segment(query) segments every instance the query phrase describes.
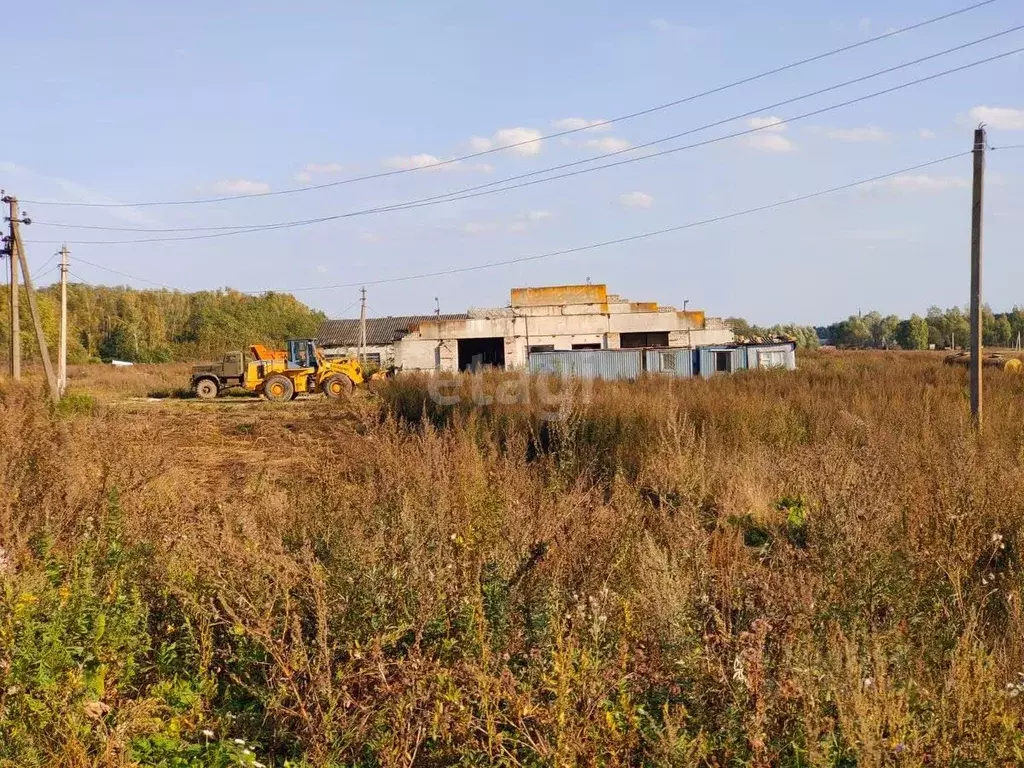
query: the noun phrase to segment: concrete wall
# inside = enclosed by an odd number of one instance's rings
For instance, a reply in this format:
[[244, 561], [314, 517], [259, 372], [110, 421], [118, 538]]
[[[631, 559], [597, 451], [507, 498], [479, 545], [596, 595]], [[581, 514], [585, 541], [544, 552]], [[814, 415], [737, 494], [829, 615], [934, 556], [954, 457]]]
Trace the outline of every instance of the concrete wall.
[[395, 344], [393, 362], [404, 370], [430, 370], [453, 371], [458, 369], [458, 340], [474, 338], [500, 338], [504, 340], [505, 365], [509, 368], [527, 367], [529, 346], [551, 345], [554, 350], [571, 350], [576, 344], [599, 344], [601, 349], [619, 349], [622, 333], [667, 332], [671, 348], [730, 343], [735, 339], [732, 333], [721, 321], [705, 317], [703, 311], [679, 311], [671, 307], [660, 307], [654, 302], [633, 302], [608, 294], [605, 285], [596, 284], [513, 289], [510, 307], [469, 310], [470, 319], [448, 320], [424, 320], [409, 334]]
[[[368, 345], [363, 349], [367, 355], [374, 354], [378, 354], [382, 365], [388, 365], [393, 361], [395, 353], [395, 348], [393, 345], [379, 346], [373, 346]], [[357, 345], [352, 347], [324, 347], [322, 350], [324, 355], [329, 358], [357, 357], [359, 350]]]
[[[424, 370], [458, 371], [458, 338], [504, 337], [506, 368], [524, 368], [528, 363], [528, 346], [550, 345], [556, 350], [571, 350], [574, 344], [599, 344], [601, 349], [617, 349], [621, 346], [619, 332], [607, 331], [607, 318], [577, 317], [574, 323], [568, 318], [550, 318], [560, 322], [544, 324], [543, 332], [535, 332], [535, 318], [530, 318], [528, 338], [526, 334], [526, 325], [520, 317], [513, 322], [505, 319], [464, 321], [469, 328], [431, 329], [431, 332], [450, 334], [440, 338], [423, 336], [424, 328], [408, 335], [395, 344], [395, 364], [405, 371]], [[669, 330], [669, 347], [727, 344], [734, 340], [732, 332], [727, 330]], [[625, 331], [665, 331], [665, 325], [652, 323], [648, 325], [629, 323]]]

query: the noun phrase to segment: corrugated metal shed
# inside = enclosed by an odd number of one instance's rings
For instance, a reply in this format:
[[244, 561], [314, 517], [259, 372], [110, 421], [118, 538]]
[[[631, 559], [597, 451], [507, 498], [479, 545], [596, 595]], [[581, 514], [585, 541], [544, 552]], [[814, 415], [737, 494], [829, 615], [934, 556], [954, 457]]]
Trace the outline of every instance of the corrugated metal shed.
[[699, 348], [698, 357], [698, 366], [700, 375], [705, 378], [710, 378], [715, 375], [733, 373], [746, 368], [746, 350], [742, 347], [712, 346]]
[[624, 379], [629, 380], [639, 378], [642, 371], [642, 350], [561, 350], [550, 352], [538, 352], [529, 354], [529, 367], [530, 373], [585, 378], [597, 378], [609, 380]]
[[[466, 314], [443, 314], [441, 315], [407, 316], [391, 316], [366, 319], [366, 345], [371, 346], [387, 346], [406, 335], [421, 322], [427, 321], [466, 320], [470, 316]], [[326, 320], [320, 327], [317, 333], [317, 343], [322, 347], [353, 347], [359, 345], [359, 319]]]
[[796, 370], [795, 343], [787, 342], [786, 343], [762, 345], [750, 345], [746, 346], [747, 368], [752, 369], [783, 368], [787, 370]]
[[694, 363], [693, 365], [694, 351], [689, 348], [675, 348], [671, 349], [649, 349], [645, 351], [645, 357], [646, 371], [650, 373], [658, 373], [683, 377], [689, 377], [693, 375]]

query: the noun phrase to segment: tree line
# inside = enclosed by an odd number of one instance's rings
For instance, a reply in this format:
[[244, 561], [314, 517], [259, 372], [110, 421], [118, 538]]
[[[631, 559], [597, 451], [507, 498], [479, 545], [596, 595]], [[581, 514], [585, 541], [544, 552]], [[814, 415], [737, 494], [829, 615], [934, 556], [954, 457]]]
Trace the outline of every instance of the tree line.
[[[74, 363], [115, 359], [134, 362], [161, 362], [217, 357], [229, 349], [242, 349], [253, 343], [279, 345], [288, 337], [313, 337], [326, 315], [308, 307], [289, 294], [271, 293], [253, 296], [230, 289], [189, 293], [166, 290], [149, 290], [70, 283], [68, 287], [68, 360]], [[37, 290], [37, 298], [47, 344], [55, 351], [59, 336], [60, 289], [55, 285]], [[27, 303], [23, 293], [19, 304], [23, 355], [29, 360], [37, 356], [37, 346]], [[10, 338], [9, 297], [6, 290], [0, 293], [0, 356], [6, 356]]]
[[813, 349], [819, 347], [819, 335], [816, 327], [791, 324], [778, 324], [766, 327], [754, 325], [742, 318], [732, 317], [725, 320], [737, 337], [747, 339], [781, 337], [794, 340], [798, 348], [805, 349]]
[[[936, 349], [966, 347], [970, 339], [969, 310], [954, 307], [944, 310], [933, 305], [924, 317], [914, 314], [904, 319], [894, 315], [883, 315], [877, 311], [856, 315], [818, 330], [820, 334], [838, 347], [855, 348], [887, 348], [897, 346], [904, 349], [926, 349], [933, 345]], [[1003, 347], [1014, 346], [1024, 334], [1024, 309], [1015, 306], [1011, 312], [995, 313], [986, 305], [982, 312], [984, 346]]]

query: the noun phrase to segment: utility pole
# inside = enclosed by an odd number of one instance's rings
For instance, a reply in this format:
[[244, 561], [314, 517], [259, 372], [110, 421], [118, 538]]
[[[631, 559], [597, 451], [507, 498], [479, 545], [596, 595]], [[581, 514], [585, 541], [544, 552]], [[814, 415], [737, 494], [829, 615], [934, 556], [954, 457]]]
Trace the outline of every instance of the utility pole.
[[17, 249], [15, 234], [18, 216], [16, 199], [6, 197], [2, 198], [8, 202], [9, 208], [8, 220], [10, 224], [10, 234], [6, 239], [7, 243], [6, 252], [10, 260], [9, 276], [10, 280], [10, 294], [9, 298], [10, 318], [10, 331], [11, 335], [9, 355], [10, 375], [15, 380], [21, 380], [21, 353], [19, 295], [19, 285]]
[[983, 418], [982, 393], [982, 226], [986, 136], [984, 125], [980, 125], [974, 132], [973, 159], [973, 187], [972, 198], [970, 316], [970, 398], [972, 419], [975, 427], [981, 430]]
[[360, 364], [364, 363], [365, 348], [366, 342], [366, 289], [362, 286], [361, 292], [360, 328], [359, 331], [359, 348], [358, 357]]
[[43, 330], [41, 316], [39, 311], [19, 229], [20, 223], [31, 224], [29, 217], [19, 218], [18, 214], [17, 199], [11, 196], [2, 198], [9, 206], [11, 227], [12, 249], [16, 252], [24, 282], [38, 347], [51, 398], [55, 401], [59, 400], [60, 396]]
[[58, 372], [57, 376], [59, 393], [63, 395], [67, 386], [67, 286], [68, 258], [69, 252], [67, 246], [63, 245], [61, 251], [60, 278], [61, 308], [58, 362]]

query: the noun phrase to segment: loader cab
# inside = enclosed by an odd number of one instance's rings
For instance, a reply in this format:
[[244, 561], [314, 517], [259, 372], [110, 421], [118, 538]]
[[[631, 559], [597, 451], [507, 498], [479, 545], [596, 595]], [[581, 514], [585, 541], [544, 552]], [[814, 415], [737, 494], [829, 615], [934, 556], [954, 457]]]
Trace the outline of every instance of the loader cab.
[[287, 346], [287, 368], [309, 368], [318, 369], [318, 364], [315, 342], [311, 339], [291, 339], [286, 342]]

